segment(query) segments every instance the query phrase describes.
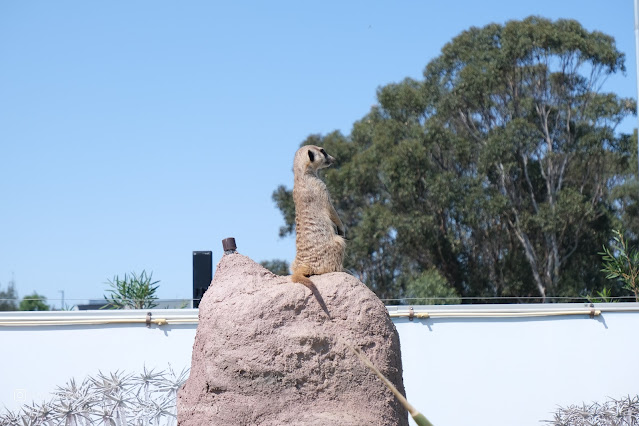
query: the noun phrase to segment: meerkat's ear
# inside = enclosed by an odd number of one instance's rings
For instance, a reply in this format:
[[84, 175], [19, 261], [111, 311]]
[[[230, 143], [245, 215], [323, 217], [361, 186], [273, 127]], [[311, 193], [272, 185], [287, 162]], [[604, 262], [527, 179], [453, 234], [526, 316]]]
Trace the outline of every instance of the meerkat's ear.
[[309, 148], [308, 152], [309, 158], [311, 162], [314, 162], [314, 153]]

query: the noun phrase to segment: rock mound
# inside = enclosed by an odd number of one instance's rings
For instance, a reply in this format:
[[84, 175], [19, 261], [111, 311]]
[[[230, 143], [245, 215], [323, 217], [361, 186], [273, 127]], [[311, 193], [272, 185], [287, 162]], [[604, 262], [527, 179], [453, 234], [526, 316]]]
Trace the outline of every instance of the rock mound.
[[400, 391], [404, 392], [398, 335], [383, 304], [363, 283], [346, 273], [334, 273], [311, 277], [318, 290], [315, 294], [303, 285], [291, 282], [289, 277], [276, 276], [244, 255], [230, 254], [223, 257], [217, 267], [215, 277], [200, 304], [199, 322], [193, 350], [190, 377], [178, 395], [178, 426], [231, 425], [408, 425], [407, 414], [377, 377], [367, 369], [347, 347], [344, 342], [360, 348]]

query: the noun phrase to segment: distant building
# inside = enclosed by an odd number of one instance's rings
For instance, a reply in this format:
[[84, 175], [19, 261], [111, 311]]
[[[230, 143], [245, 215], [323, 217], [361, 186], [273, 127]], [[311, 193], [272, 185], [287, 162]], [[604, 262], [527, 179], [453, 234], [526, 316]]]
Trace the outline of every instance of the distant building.
[[103, 298], [102, 300], [98, 299], [93, 299], [95, 300], [90, 300], [85, 304], [77, 304], [76, 306], [78, 310], [82, 311], [87, 310], [91, 310], [108, 309], [108, 304]]
[[[160, 299], [155, 302], [156, 304], [155, 309], [182, 309], [189, 308], [189, 309], [193, 307], [193, 303], [191, 299]], [[111, 309], [109, 304], [103, 299], [90, 299], [87, 303], [83, 304], [77, 304], [77, 310], [83, 311], [88, 310], [100, 310]]]

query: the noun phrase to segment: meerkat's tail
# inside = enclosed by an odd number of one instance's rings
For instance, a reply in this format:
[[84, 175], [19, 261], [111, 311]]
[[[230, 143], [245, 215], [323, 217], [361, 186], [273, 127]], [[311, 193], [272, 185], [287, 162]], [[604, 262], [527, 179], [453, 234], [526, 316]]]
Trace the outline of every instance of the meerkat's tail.
[[327, 315], [330, 319], [330, 314], [326, 305], [322, 297], [314, 283], [304, 274], [307, 272], [307, 268], [302, 268], [294, 269], [291, 278], [292, 282], [298, 283], [302, 284], [310, 290], [317, 300], [323, 310]]
[[310, 286], [315, 287], [312, 281], [308, 278], [311, 274], [311, 268], [303, 264], [298, 264], [293, 267], [291, 279], [293, 282], [300, 283], [306, 286], [312, 290]]
[[296, 274], [294, 273], [291, 277], [292, 282], [300, 283], [304, 285], [310, 289], [315, 287], [314, 283], [306, 276], [302, 274]]

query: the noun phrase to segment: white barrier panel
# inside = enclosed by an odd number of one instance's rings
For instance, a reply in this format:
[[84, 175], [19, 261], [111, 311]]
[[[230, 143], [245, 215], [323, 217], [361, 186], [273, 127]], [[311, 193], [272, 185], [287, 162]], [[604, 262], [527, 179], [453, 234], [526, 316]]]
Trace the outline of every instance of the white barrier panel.
[[[639, 346], [636, 336], [639, 325], [639, 304], [602, 304], [594, 308], [584, 305], [489, 305], [467, 306], [416, 306], [411, 312], [407, 306], [389, 308], [401, 340], [404, 377], [408, 400], [427, 416], [434, 425], [538, 425], [540, 420], [550, 420], [557, 407], [623, 397], [639, 393], [639, 373], [632, 363]], [[0, 313], [0, 406], [14, 410], [26, 403], [51, 400], [50, 392], [74, 378], [80, 382], [87, 376], [117, 371], [140, 372], [144, 367], [165, 370], [169, 364], [177, 371], [189, 366], [196, 327], [197, 310], [151, 310], [150, 327], [146, 327], [147, 311], [125, 311]]]
[[[400, 335], [405, 385], [408, 399], [435, 425], [491, 425], [495, 426], [538, 425], [541, 420], [551, 420], [558, 406], [606, 401], [609, 397], [618, 398], [639, 394], [639, 372], [633, 360], [639, 348], [639, 342], [636, 338], [639, 322], [638, 305], [634, 304], [598, 304], [593, 318], [588, 314], [549, 316], [498, 317], [480, 316], [498, 309], [521, 316], [550, 309], [543, 305], [462, 307], [470, 314], [476, 313], [479, 317], [438, 317], [410, 320], [403, 318], [394, 321]], [[554, 305], [550, 312], [588, 312], [591, 308], [584, 305]], [[417, 307], [415, 312], [447, 313], [461, 307]]]
[[[34, 312], [10, 312], [0, 314], [0, 406], [13, 410], [27, 403], [48, 401], [53, 396], [49, 393], [73, 378], [80, 383], [88, 376], [95, 376], [100, 371], [106, 374], [116, 371], [134, 373], [143, 371], [144, 367], [166, 370], [169, 364], [178, 371], [190, 366], [192, 349], [197, 323], [197, 310], [151, 310], [153, 320], [172, 318], [167, 325], [151, 324], [148, 329], [145, 323], [147, 311], [119, 310], [113, 311]], [[29, 320], [35, 321], [34, 325], [15, 325]]]

